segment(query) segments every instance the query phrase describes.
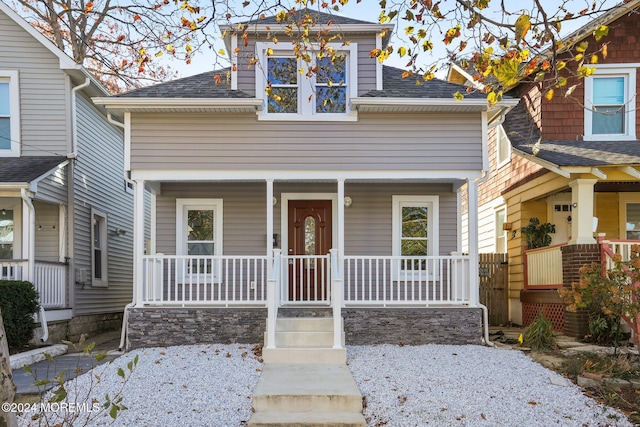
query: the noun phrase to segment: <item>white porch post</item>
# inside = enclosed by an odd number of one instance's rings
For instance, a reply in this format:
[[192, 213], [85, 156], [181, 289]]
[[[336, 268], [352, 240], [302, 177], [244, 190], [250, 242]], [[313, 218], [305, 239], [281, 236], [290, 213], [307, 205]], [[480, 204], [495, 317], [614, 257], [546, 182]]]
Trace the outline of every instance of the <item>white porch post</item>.
[[134, 228], [133, 251], [134, 256], [133, 281], [133, 289], [134, 299], [137, 306], [141, 305], [144, 297], [143, 288], [143, 263], [144, 241], [144, 217], [145, 203], [144, 199], [145, 185], [144, 181], [135, 180], [134, 207]]
[[593, 216], [594, 210], [594, 186], [597, 181], [596, 179], [577, 179], [569, 183], [572, 193], [572, 207], [571, 237], [569, 244], [573, 245], [578, 244], [593, 244], [597, 242], [594, 238]]
[[274, 212], [273, 199], [274, 195], [273, 186], [274, 181], [271, 179], [267, 179], [266, 184], [266, 254], [268, 258], [267, 265], [267, 278], [271, 277], [273, 266], [273, 245], [274, 217]]
[[21, 280], [34, 281], [35, 242], [35, 210], [31, 200], [32, 195], [24, 189], [21, 190], [22, 200], [22, 233], [23, 237], [22, 246], [22, 258], [27, 260], [27, 271], [23, 273]]
[[468, 180], [468, 189], [467, 193], [468, 201], [468, 230], [469, 274], [469, 300], [471, 306], [476, 306], [479, 302], [479, 261], [478, 248], [479, 244], [478, 237], [478, 183], [474, 180]]
[[344, 179], [339, 179], [338, 182], [338, 240], [335, 246], [341, 252], [338, 252], [338, 263], [339, 261], [338, 269], [339, 275], [338, 279], [342, 280], [342, 267], [344, 264]]

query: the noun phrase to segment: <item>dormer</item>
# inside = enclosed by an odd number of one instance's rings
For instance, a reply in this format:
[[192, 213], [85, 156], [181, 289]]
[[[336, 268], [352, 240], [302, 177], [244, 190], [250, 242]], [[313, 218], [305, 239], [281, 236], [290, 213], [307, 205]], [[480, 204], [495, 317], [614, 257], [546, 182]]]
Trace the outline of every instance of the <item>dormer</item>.
[[[241, 23], [234, 27], [225, 28], [227, 48], [231, 55], [231, 89], [243, 91], [263, 101], [258, 116], [259, 120], [348, 121], [357, 119], [357, 113], [350, 100], [374, 90], [382, 90], [382, 64], [369, 53], [375, 49], [386, 48], [393, 26], [367, 22], [305, 9], [288, 14], [286, 19], [279, 22], [276, 16]], [[298, 42], [301, 38], [297, 32], [305, 32], [305, 28], [295, 25], [303, 20], [311, 23], [304, 43]]]

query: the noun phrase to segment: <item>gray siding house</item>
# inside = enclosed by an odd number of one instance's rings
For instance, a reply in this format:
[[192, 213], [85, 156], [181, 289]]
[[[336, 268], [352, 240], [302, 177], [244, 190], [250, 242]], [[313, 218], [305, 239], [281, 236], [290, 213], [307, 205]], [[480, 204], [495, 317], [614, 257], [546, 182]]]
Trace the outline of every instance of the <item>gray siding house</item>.
[[39, 337], [51, 340], [78, 339], [81, 333], [94, 333], [102, 329], [118, 328], [124, 306], [132, 299], [133, 189], [125, 180], [123, 164], [123, 129], [108, 119], [106, 111], [91, 102], [90, 98], [108, 94], [90, 75], [20, 17], [4, 3], [0, 4], [0, 278], [33, 281], [40, 295], [42, 329]]
[[[246, 47], [236, 34], [227, 38], [232, 67], [128, 92], [119, 96], [93, 98], [94, 102], [125, 117], [125, 164], [138, 190], [152, 189], [150, 225], [145, 222], [143, 193], [136, 191], [134, 238], [134, 300], [128, 312], [128, 346], [206, 342], [259, 342], [266, 330], [266, 352], [294, 346], [276, 337], [280, 318], [322, 316], [333, 318], [332, 340], [326, 345], [315, 342], [311, 346], [341, 349], [346, 343], [401, 342], [482, 342], [482, 311], [478, 301], [477, 242], [471, 242], [469, 254], [461, 254], [460, 186], [469, 184], [469, 206], [477, 206], [475, 189], [487, 168], [486, 138], [489, 119], [506, 107], [489, 105], [483, 95], [475, 94], [456, 102], [453, 93], [465, 88], [436, 80], [417, 86], [415, 78], [401, 79], [402, 70], [382, 66], [369, 52], [387, 42], [378, 35], [386, 26], [306, 10], [321, 27], [330, 19], [350, 43], [332, 45], [340, 57], [332, 64], [316, 56], [311, 61], [331, 77], [306, 77], [297, 71], [307, 65], [293, 56], [293, 44], [273, 17], [249, 24], [251, 36]], [[150, 240], [145, 247], [144, 227], [150, 226]], [[268, 37], [279, 36], [276, 45]]]

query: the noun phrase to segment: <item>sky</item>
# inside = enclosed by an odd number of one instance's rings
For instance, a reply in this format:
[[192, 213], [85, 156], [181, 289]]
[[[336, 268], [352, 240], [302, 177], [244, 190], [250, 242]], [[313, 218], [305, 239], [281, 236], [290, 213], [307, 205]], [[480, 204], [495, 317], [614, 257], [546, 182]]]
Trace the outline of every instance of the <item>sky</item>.
[[[215, 52], [225, 46], [220, 42], [213, 49], [197, 54], [193, 59], [191, 64], [186, 64], [177, 60], [168, 64], [179, 73], [179, 77], [183, 77], [213, 70], [216, 59]], [[377, 23], [380, 13], [379, 0], [363, 0], [359, 3], [354, 0], [350, 0], [338, 14], [360, 20]], [[568, 10], [575, 12], [591, 6], [592, 0], [541, 0], [546, 10], [556, 11], [561, 4], [565, 3]], [[423, 62], [431, 62], [446, 56], [445, 47], [442, 42], [443, 35], [432, 35], [435, 46], [432, 58], [424, 57]], [[515, 12], [520, 8], [526, 8], [533, 4], [534, 0], [503, 0], [508, 8], [513, 8]], [[566, 35], [587, 23], [586, 18], [572, 22], [563, 24], [562, 33]], [[400, 58], [394, 54], [384, 64], [401, 68], [405, 68], [407, 60]], [[501, 15], [495, 8], [500, 4], [500, 0], [492, 0], [493, 8], [485, 11], [486, 16], [493, 19], [500, 19]], [[606, 8], [615, 5], [620, 0], [595, 0], [599, 2], [603, 1]], [[441, 63], [440, 70], [436, 75], [442, 78], [446, 69], [446, 64]], [[390, 41], [395, 47], [403, 43], [397, 39]], [[441, 6], [444, 10], [446, 3], [452, 3], [452, 0], [443, 0]], [[239, 0], [225, 0], [233, 4], [238, 4]], [[400, 25], [404, 27], [406, 21], [400, 21]], [[386, 0], [390, 6], [393, 0]]]

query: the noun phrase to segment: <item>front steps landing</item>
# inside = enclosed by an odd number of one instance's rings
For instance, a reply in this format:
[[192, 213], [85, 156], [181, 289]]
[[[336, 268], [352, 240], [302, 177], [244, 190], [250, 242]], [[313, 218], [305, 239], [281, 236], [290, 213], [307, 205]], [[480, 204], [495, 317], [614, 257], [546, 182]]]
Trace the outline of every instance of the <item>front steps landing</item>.
[[254, 413], [248, 425], [258, 427], [277, 426], [365, 426], [366, 422], [362, 414], [362, 397], [346, 364], [272, 364], [266, 363], [253, 396]]

